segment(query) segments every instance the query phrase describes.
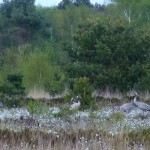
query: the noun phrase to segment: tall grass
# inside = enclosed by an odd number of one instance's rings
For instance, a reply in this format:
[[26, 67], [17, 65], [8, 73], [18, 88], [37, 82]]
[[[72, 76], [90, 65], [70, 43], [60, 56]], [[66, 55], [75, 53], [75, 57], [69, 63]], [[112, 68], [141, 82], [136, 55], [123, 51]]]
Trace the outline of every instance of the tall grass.
[[4, 149], [10, 150], [14, 149], [25, 150], [114, 150], [125, 150], [129, 149], [136, 150], [149, 150], [150, 146], [149, 142], [150, 138], [146, 139], [148, 137], [144, 136], [144, 131], [137, 133], [127, 133], [123, 132], [120, 134], [115, 136], [111, 136], [111, 135], [105, 132], [100, 130], [98, 131], [93, 129], [87, 130], [78, 130], [74, 129], [73, 128], [71, 132], [66, 132], [62, 130], [60, 130], [61, 135], [58, 136], [51, 133], [51, 134], [38, 131], [32, 131], [28, 128], [19, 132], [14, 132], [10, 130], [6, 129], [7, 130], [0, 130], [0, 150], [6, 150]]
[[[74, 128], [73, 127], [72, 131], [68, 131], [60, 130], [58, 135], [51, 133], [46, 133], [46, 132], [30, 130], [31, 129], [27, 128], [26, 129], [19, 132], [15, 132], [11, 130], [6, 129], [4, 130], [0, 130], [0, 150], [32, 150], [129, 150], [127, 149], [134, 150], [149, 150], [150, 148], [150, 138], [148, 135], [149, 131], [148, 130], [144, 131], [140, 131], [135, 133], [131, 133], [123, 131], [120, 134], [113, 136], [106, 132], [101, 130], [97, 130], [93, 129], [85, 130]], [[147, 132], [146, 136], [145, 132]]]
[[28, 89], [27, 96], [27, 97], [33, 99], [38, 100], [43, 99], [48, 100], [61, 99], [66, 95], [68, 94], [68, 89], [65, 89], [62, 93], [53, 95], [50, 95], [50, 93], [45, 91], [43, 88], [40, 88], [37, 87], [33, 88], [29, 90]]
[[97, 91], [93, 92], [93, 96], [105, 98], [103, 99], [116, 99], [121, 100], [123, 98], [123, 94], [118, 90], [111, 90], [108, 86], [106, 89], [102, 90], [95, 90]]
[[30, 89], [28, 92], [27, 96], [28, 98], [37, 99], [50, 99], [50, 94], [43, 89], [41, 88], [32, 88], [34, 89]]

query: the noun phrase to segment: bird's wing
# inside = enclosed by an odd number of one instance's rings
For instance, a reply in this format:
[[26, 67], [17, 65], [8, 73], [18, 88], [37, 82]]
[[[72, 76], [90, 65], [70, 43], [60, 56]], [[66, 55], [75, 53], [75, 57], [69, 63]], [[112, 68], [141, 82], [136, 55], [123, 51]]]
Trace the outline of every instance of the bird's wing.
[[146, 110], [150, 110], [150, 105], [147, 104], [143, 102], [136, 102], [139, 108]]

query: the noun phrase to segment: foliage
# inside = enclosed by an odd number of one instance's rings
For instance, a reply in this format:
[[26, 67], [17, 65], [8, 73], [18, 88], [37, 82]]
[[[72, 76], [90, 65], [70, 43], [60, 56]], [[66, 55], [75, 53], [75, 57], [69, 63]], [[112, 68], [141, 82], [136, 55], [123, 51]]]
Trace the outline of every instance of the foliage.
[[64, 76], [62, 72], [59, 67], [60, 66], [55, 65], [51, 63], [50, 62], [49, 58], [47, 54], [47, 53], [42, 52], [38, 52], [30, 55], [24, 63], [23, 68], [23, 76], [24, 74], [23, 82], [26, 89], [31, 89], [36, 87], [40, 87], [51, 93], [60, 92], [62, 89], [63, 85], [62, 85], [64, 78]]
[[77, 99], [75, 100], [78, 101], [77, 96], [79, 96], [79, 100], [81, 103], [81, 107], [79, 108], [84, 109], [94, 109], [96, 108], [96, 104], [95, 99], [92, 95], [93, 89], [89, 82], [89, 79], [85, 77], [79, 77], [81, 78], [77, 78], [72, 81], [71, 80], [70, 86], [73, 86], [71, 87], [70, 87], [70, 91], [64, 96], [64, 100], [67, 102], [70, 102], [71, 98]]
[[149, 0], [137, 1], [111, 0], [115, 2], [108, 5], [102, 6], [99, 3], [92, 7], [89, 0], [62, 0], [58, 7], [38, 7], [34, 5], [35, 0], [5, 0], [0, 5], [0, 85], [5, 87], [3, 89], [8, 90], [13, 87], [7, 79], [7, 74], [14, 74], [18, 73], [22, 75], [23, 84], [27, 90], [36, 86], [41, 86], [41, 88], [51, 93], [55, 93], [62, 92], [64, 88], [69, 82], [73, 85], [69, 86], [73, 89], [74, 78], [87, 77], [94, 88], [105, 88], [109, 86], [112, 90], [119, 89], [117, 90], [125, 91], [134, 88], [142, 90], [149, 89], [150, 80], [150, 75], [149, 49], [150, 45], [149, 14]]
[[6, 83], [5, 81], [0, 87], [0, 92], [1, 92], [3, 93], [11, 96], [12, 95], [24, 95], [25, 93], [25, 89], [22, 85], [22, 80], [23, 76], [19, 74], [8, 74], [7, 77]]
[[76, 51], [72, 57], [75, 62], [68, 70], [70, 77], [87, 76], [90, 80], [90, 82], [94, 84], [96, 88], [103, 88], [107, 86], [116, 89], [116, 88], [122, 91], [124, 90], [128, 90], [134, 87], [136, 83], [140, 82], [140, 79], [144, 76], [146, 76], [146, 70], [145, 68], [148, 62], [149, 58], [150, 42], [150, 37], [148, 33], [141, 30], [137, 32], [135, 27], [130, 27], [126, 26], [123, 22], [115, 21], [108, 19], [105, 24], [100, 21], [89, 21], [79, 26], [78, 30], [75, 36], [76, 41], [78, 46]]
[[[37, 41], [38, 34], [40, 34], [42, 36], [44, 35], [41, 29], [42, 26], [44, 29], [44, 25], [42, 21], [43, 20], [42, 16], [38, 13], [34, 4], [35, 1], [33, 0], [6, 0], [1, 3], [0, 6], [0, 12], [2, 20], [3, 21], [0, 21], [1, 30], [0, 37], [1, 40], [0, 40], [3, 47], [11, 47], [21, 45], [27, 42], [32, 42], [35, 40]], [[38, 33], [37, 31], [38, 29]]]
[[91, 0], [63, 0], [58, 4], [58, 8], [61, 9], [65, 9], [67, 6], [74, 5], [76, 6], [85, 5], [89, 7], [93, 6], [92, 5], [90, 1]]
[[144, 23], [149, 22], [150, 14], [149, 12], [150, 2], [149, 0], [137, 0], [139, 1], [131, 0], [111, 0], [111, 1], [116, 3], [116, 8], [117, 6], [118, 10], [123, 17], [130, 23], [135, 24], [135, 23], [140, 25]]
[[82, 96], [81, 97], [81, 109], [87, 109], [89, 108], [94, 109], [96, 107], [96, 103], [94, 97], [92, 97], [92, 93], [93, 91], [91, 86], [89, 82], [89, 79], [85, 77], [82, 78], [81, 76], [79, 79], [75, 79], [74, 87], [73, 89], [74, 95]]
[[3, 1], [3, 2], [0, 6], [0, 12], [9, 19], [16, 24], [26, 26], [31, 26], [35, 28], [40, 25], [40, 15], [37, 14], [36, 11], [34, 4], [34, 0], [10, 0], [12, 1], [5, 0], [7, 1]]

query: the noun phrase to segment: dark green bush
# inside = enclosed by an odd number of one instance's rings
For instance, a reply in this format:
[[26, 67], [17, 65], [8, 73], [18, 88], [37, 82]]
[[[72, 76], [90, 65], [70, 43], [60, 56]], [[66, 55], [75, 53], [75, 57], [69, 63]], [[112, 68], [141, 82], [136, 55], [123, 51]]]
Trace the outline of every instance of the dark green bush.
[[89, 82], [89, 79], [85, 77], [82, 78], [81, 76], [79, 79], [75, 79], [75, 82], [73, 90], [74, 95], [82, 96], [81, 97], [81, 109], [91, 109], [96, 108], [96, 102], [94, 97], [92, 97], [92, 93], [93, 91], [92, 87]]
[[6, 83], [5, 81], [4, 84], [0, 86], [0, 92], [10, 96], [15, 95], [24, 95], [25, 93], [25, 89], [22, 85], [22, 80], [23, 76], [19, 74], [8, 74], [7, 77]]

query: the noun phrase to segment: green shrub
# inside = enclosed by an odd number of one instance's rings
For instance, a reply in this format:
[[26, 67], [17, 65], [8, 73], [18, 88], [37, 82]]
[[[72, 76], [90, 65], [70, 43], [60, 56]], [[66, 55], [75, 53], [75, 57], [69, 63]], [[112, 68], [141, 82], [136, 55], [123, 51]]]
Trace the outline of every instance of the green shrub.
[[96, 107], [96, 102], [94, 98], [93, 96], [92, 98], [92, 87], [89, 82], [89, 78], [84, 77], [80, 77], [80, 78], [75, 80], [75, 85], [74, 83], [73, 91], [74, 95], [78, 95], [81, 96], [81, 109], [95, 109]]
[[8, 74], [7, 77], [6, 82], [3, 83], [0, 87], [0, 92], [5, 93], [3, 94], [12, 95], [10, 96], [15, 95], [24, 95], [25, 93], [25, 89], [22, 85], [22, 80], [23, 76], [20, 74]]

